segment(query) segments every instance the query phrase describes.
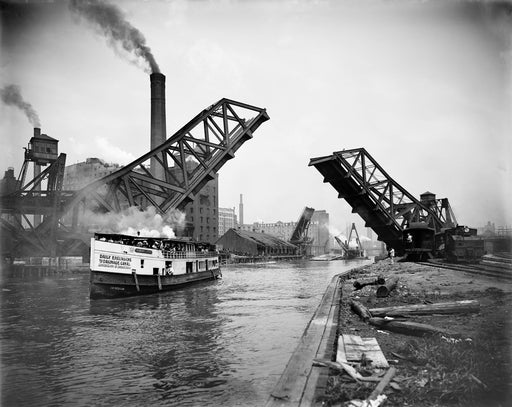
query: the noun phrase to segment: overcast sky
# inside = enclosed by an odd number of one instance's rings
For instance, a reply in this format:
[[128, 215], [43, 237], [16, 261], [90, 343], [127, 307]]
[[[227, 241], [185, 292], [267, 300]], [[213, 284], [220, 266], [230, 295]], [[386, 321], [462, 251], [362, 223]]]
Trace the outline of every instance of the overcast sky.
[[[458, 1], [157, 1], [114, 1], [126, 14], [127, 20], [143, 34], [163, 74], [167, 77], [167, 128], [169, 136], [203, 109], [224, 97], [267, 109], [270, 118], [219, 172], [219, 205], [238, 208], [239, 194], [244, 194], [244, 222], [296, 221], [305, 206], [328, 210], [333, 228], [343, 231], [350, 222], [362, 223], [314, 167], [308, 167], [310, 158], [328, 155], [343, 149], [365, 147], [390, 175], [416, 197], [428, 190], [449, 199], [460, 224], [478, 227], [491, 220], [497, 226], [512, 225], [511, 127], [512, 7], [506, 3]], [[149, 76], [129, 55], [113, 51], [103, 36], [69, 10], [67, 2], [18, 4], [2, 3], [2, 20], [0, 88], [15, 83], [39, 115], [43, 132], [59, 140], [60, 151], [66, 153], [68, 166], [94, 156], [123, 165], [149, 151]], [[0, 105], [1, 171], [11, 166], [19, 173], [24, 151], [34, 128], [21, 111], [5, 104]]]

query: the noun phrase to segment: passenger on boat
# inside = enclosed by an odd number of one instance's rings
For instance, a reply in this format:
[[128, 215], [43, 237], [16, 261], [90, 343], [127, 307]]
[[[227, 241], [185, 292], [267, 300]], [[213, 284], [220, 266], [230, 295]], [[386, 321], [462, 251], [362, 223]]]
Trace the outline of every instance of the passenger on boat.
[[166, 265], [166, 275], [173, 275], [174, 271], [173, 269], [172, 262], [168, 262]]

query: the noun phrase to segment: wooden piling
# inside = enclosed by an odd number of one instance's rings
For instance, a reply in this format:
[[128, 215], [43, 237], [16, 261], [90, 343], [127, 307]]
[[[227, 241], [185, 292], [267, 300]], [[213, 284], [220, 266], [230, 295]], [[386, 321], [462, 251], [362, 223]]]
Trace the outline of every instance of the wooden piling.
[[137, 275], [135, 271], [133, 271], [132, 274], [133, 275], [136, 287], [136, 289], [139, 293], [140, 291], [140, 287], [138, 281]]

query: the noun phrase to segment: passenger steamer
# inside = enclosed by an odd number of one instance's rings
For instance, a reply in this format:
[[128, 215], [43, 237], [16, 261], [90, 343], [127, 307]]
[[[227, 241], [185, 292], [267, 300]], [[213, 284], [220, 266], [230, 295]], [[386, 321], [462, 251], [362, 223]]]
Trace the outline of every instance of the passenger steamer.
[[216, 279], [221, 277], [218, 254], [214, 245], [209, 244], [175, 239], [96, 233], [91, 239], [90, 272], [90, 299], [112, 298], [156, 293], [169, 290], [199, 281]]

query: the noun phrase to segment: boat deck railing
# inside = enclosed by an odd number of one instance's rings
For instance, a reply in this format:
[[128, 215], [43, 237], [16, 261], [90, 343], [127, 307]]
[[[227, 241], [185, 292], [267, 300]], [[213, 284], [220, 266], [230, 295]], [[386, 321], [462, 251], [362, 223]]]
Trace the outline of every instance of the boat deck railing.
[[216, 257], [218, 256], [218, 252], [214, 251], [207, 251], [201, 252], [197, 251], [195, 252], [185, 251], [187, 252], [179, 251], [175, 252], [167, 251], [163, 250], [165, 251], [162, 251], [164, 258], [173, 259], [182, 259], [197, 258], [195, 259], [204, 258]]

